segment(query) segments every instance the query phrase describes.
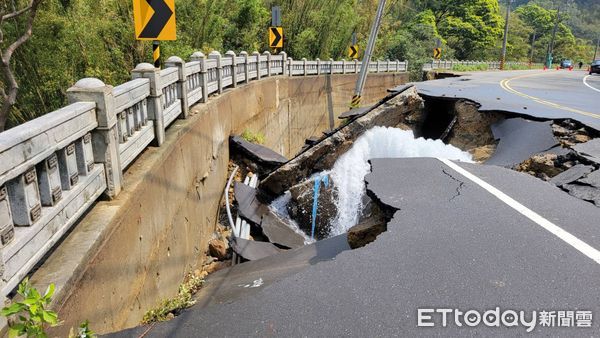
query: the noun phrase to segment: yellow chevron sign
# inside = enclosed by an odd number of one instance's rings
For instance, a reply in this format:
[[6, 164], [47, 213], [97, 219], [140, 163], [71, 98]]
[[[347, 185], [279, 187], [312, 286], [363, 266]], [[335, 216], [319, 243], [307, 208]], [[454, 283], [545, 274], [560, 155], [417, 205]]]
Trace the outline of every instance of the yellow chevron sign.
[[353, 45], [351, 46], [350, 47], [348, 53], [349, 58], [352, 60], [357, 59], [359, 55], [359, 49], [358, 45]]
[[435, 48], [434, 51], [434, 58], [437, 59], [441, 59], [442, 53], [442, 49], [440, 48]]
[[283, 27], [270, 27], [269, 30], [269, 44], [270, 48], [283, 48]]
[[136, 39], [141, 40], [176, 40], [175, 0], [133, 0], [135, 28]]

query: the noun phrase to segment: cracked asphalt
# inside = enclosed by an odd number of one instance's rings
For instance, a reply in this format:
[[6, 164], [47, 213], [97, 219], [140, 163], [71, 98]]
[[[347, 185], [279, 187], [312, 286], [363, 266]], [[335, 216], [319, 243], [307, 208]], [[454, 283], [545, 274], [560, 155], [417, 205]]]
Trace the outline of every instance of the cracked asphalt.
[[600, 76], [588, 76], [587, 72], [582, 71], [552, 70], [529, 70], [527, 71], [480, 72], [469, 73], [460, 77], [415, 83], [419, 94], [434, 97], [458, 98], [467, 99], [481, 104], [480, 111], [501, 111], [547, 119], [573, 119], [600, 131], [600, 110], [597, 103], [600, 96]]
[[[367, 176], [368, 188], [382, 202], [397, 210], [384, 233], [374, 242], [358, 250], [339, 250], [327, 253], [327, 259], [313, 260], [325, 248], [312, 245], [281, 255], [278, 265], [254, 263], [248, 267], [252, 272], [246, 279], [240, 274], [230, 283], [226, 278], [215, 281], [213, 299], [219, 300], [208, 305], [191, 308], [172, 321], [118, 333], [111, 337], [132, 337], [144, 332], [146, 337], [281, 336], [292, 337], [373, 336], [528, 336], [524, 326], [509, 327], [457, 326], [451, 320], [445, 328], [437, 318], [435, 327], [417, 327], [417, 310], [424, 308], [476, 309], [482, 311], [496, 308], [528, 311], [557, 310], [592, 311], [594, 318], [592, 328], [565, 328], [536, 326], [532, 334], [548, 336], [594, 336], [600, 332], [600, 262], [589, 257], [600, 249], [600, 208], [570, 196], [554, 186], [527, 175], [499, 167], [447, 162], [436, 159], [415, 158], [411, 159], [378, 159], [372, 161], [373, 172]], [[528, 211], [561, 228], [564, 232], [550, 232], [538, 218], [527, 217]], [[581, 251], [577, 241], [565, 242], [566, 233], [588, 244], [592, 251]], [[492, 193], [494, 188], [522, 205], [519, 209]], [[247, 290], [239, 285], [250, 284], [259, 277], [265, 282], [258, 288]], [[309, 251], [303, 264], [296, 260]], [[286, 269], [295, 266], [293, 273]]]

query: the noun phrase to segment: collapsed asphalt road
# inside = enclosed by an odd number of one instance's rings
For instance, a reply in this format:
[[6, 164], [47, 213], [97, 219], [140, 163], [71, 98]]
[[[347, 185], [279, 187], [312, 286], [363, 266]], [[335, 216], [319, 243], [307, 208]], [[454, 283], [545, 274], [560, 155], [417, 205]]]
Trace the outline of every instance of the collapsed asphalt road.
[[531, 116], [546, 119], [574, 119], [596, 130], [600, 130], [600, 109], [598, 102], [600, 95], [600, 76], [589, 76], [583, 71], [532, 70], [534, 71], [476, 72], [457, 77], [416, 83], [419, 94], [439, 98], [456, 98], [467, 99], [481, 104], [480, 112], [500, 111]]
[[[494, 166], [482, 166], [419, 158], [372, 160], [373, 172], [366, 177], [371, 196], [396, 211], [385, 233], [381, 234], [376, 241], [361, 249], [333, 254], [331, 260], [305, 264], [293, 274], [268, 279], [259, 276], [273, 276], [273, 270], [254, 262], [255, 270], [249, 273], [247, 280], [220, 281], [231, 297], [219, 297], [219, 288], [213, 291], [213, 299], [219, 299], [219, 304], [189, 309], [172, 321], [118, 333], [112, 337], [132, 337], [145, 332], [147, 337], [270, 336], [364, 336], [499, 335], [525, 335], [529, 326], [518, 324], [514, 327], [467, 326], [463, 318], [459, 327], [452, 319], [443, 328], [440, 313], [422, 319], [426, 323], [434, 323], [434, 327], [418, 327], [418, 309], [458, 309], [462, 311], [495, 309], [524, 311], [528, 321], [535, 310], [537, 321], [533, 332], [542, 335], [592, 336], [599, 331], [598, 318], [560, 323], [573, 325], [591, 323], [592, 327], [558, 327], [558, 313], [554, 312], [553, 327], [542, 326], [540, 311], [592, 311], [593, 317], [600, 316], [600, 245], [599, 208], [571, 196], [552, 185], [525, 174]], [[310, 246], [285, 253], [302, 255], [303, 250], [314, 250]], [[237, 287], [240, 293], [230, 292]]]

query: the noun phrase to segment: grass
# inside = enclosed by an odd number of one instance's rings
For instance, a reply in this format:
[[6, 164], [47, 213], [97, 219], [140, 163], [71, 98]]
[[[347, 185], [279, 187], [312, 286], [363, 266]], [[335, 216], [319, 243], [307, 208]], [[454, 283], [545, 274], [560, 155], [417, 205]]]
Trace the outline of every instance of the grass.
[[142, 324], [149, 324], [168, 320], [174, 316], [180, 311], [192, 306], [196, 303], [192, 298], [195, 293], [200, 290], [200, 289], [204, 283], [204, 279], [197, 277], [192, 273], [190, 273], [179, 287], [178, 295], [174, 297], [175, 298], [163, 300], [158, 307], [150, 310], [143, 316]]
[[244, 131], [241, 136], [243, 139], [251, 143], [260, 144], [264, 144], [265, 142], [265, 135], [259, 132], [254, 133], [248, 130], [244, 130]]

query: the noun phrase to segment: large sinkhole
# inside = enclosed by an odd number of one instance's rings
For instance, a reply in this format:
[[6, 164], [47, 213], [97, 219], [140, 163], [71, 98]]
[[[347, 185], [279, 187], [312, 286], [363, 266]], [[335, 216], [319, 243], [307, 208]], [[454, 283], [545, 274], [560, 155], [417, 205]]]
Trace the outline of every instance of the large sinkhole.
[[435, 157], [468, 162], [472, 162], [472, 155], [437, 139], [415, 138], [413, 132], [396, 128], [378, 126], [368, 130], [355, 141], [350, 149], [339, 157], [331, 170], [319, 172], [293, 187], [271, 205], [280, 216], [291, 219], [294, 228], [301, 231], [308, 241], [318, 240], [342, 234], [359, 224], [385, 218], [383, 211], [366, 195], [365, 177], [371, 170], [369, 160], [379, 158]]

